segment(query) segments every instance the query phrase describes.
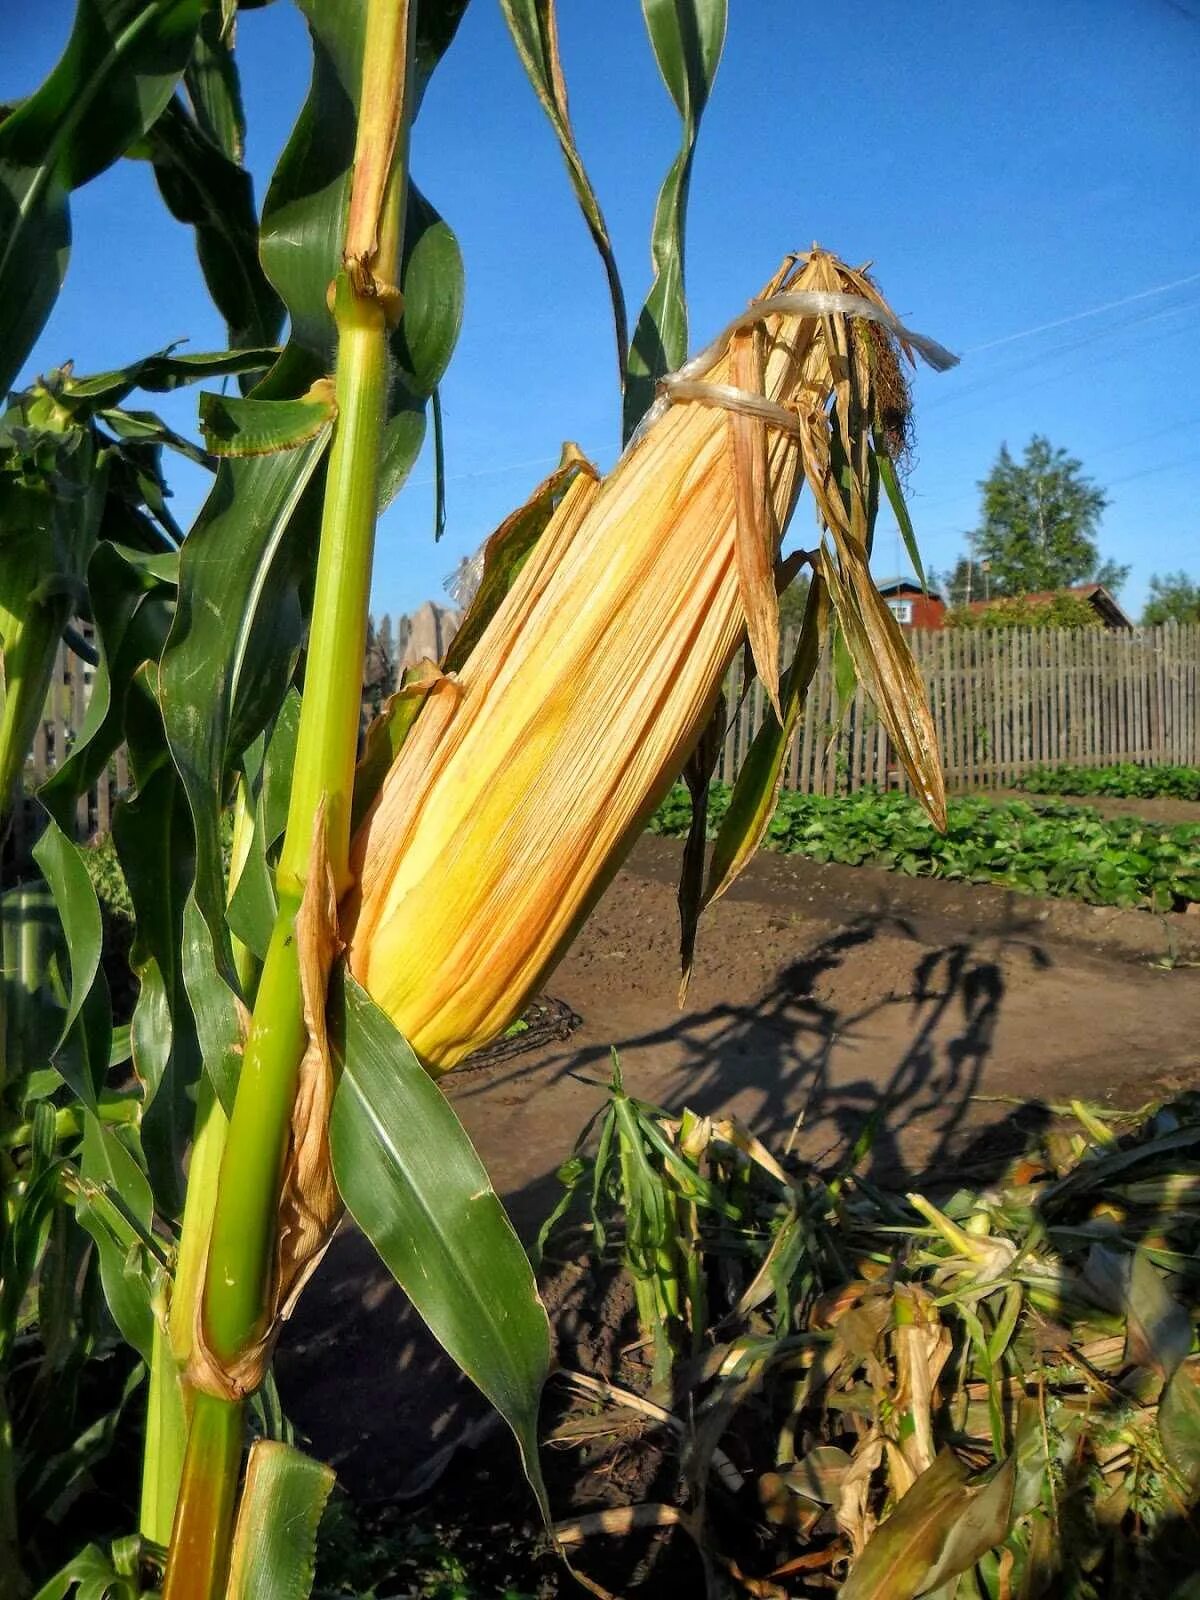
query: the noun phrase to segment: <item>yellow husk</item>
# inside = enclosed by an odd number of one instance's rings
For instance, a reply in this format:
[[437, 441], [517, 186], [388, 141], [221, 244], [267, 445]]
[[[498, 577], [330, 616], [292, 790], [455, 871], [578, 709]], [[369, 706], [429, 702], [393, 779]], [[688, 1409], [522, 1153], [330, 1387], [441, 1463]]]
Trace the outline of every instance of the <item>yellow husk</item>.
[[[802, 442], [794, 431], [766, 427], [766, 503], [741, 538], [771, 536], [770, 560], [738, 564], [737, 450], [730, 447], [731, 413], [717, 405], [687, 402], [671, 406], [625, 455], [603, 485], [585, 472], [575, 478], [512, 588], [458, 674], [460, 694], [436, 697], [418, 720], [352, 846], [356, 888], [342, 910], [351, 970], [433, 1070], [444, 1071], [502, 1030], [544, 980], [678, 774], [713, 710], [730, 661], [747, 634], [747, 581], [772, 582], [775, 556], [803, 478]], [[763, 324], [761, 393], [800, 416], [823, 414], [836, 383], [826, 340], [830, 318], [770, 316]], [[801, 268], [791, 259], [765, 291], [827, 286], [831, 259], [815, 252]], [[705, 380], [746, 385], [746, 361], [724, 354]]]

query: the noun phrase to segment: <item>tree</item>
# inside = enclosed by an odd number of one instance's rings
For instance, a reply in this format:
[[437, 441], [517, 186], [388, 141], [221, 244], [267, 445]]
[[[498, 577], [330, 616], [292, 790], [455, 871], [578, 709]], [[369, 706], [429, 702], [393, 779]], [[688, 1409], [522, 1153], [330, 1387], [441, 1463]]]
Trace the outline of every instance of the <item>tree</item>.
[[1012, 627], [1048, 629], [1102, 628], [1103, 622], [1094, 607], [1084, 597], [1064, 591], [1047, 601], [1031, 601], [1023, 597], [1000, 598], [977, 609], [962, 606], [949, 610], [944, 618], [947, 627], [983, 628]]
[[801, 572], [779, 596], [779, 617], [781, 634], [786, 634], [789, 630], [799, 628], [802, 622], [807, 603], [810, 581], [807, 572]]
[[1149, 587], [1149, 597], [1142, 616], [1142, 625], [1151, 626], [1168, 621], [1186, 623], [1200, 621], [1200, 585], [1181, 570], [1161, 577], [1152, 574]]
[[976, 565], [988, 564], [988, 589], [991, 596], [1007, 596], [1066, 588], [1083, 582], [1098, 582], [1115, 590], [1128, 576], [1128, 568], [1100, 560], [1095, 535], [1108, 500], [1103, 490], [1084, 474], [1081, 462], [1036, 434], [1026, 447], [1021, 463], [1014, 460], [1005, 444], [989, 474], [979, 485], [983, 496], [981, 525], [971, 537]]

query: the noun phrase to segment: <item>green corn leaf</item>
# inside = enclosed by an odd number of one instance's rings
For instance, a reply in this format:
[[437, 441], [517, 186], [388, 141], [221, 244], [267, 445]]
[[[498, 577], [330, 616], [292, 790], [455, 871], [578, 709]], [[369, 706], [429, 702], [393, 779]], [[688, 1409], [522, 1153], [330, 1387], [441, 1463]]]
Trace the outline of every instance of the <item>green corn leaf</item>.
[[655, 279], [636, 323], [627, 363], [624, 411], [624, 437], [629, 438], [653, 399], [656, 381], [685, 362], [688, 343], [688, 325], [684, 278], [685, 223], [691, 172], [700, 122], [720, 61], [727, 25], [727, 0], [643, 0], [643, 12], [658, 65], [682, 121], [682, 145], [660, 189], [652, 225], [651, 250]]
[[[21, 1062], [21, 1075], [27, 1086], [32, 1073], [46, 1069], [62, 1032], [63, 1008], [53, 992], [52, 976], [64, 966], [66, 953], [53, 897], [47, 885], [37, 880], [17, 886], [0, 896], [0, 936], [3, 960], [2, 983], [4, 1064]], [[52, 1085], [57, 1087], [57, 1075], [51, 1074]]]
[[265, 958], [277, 911], [273, 872], [268, 854], [284, 833], [299, 722], [300, 697], [294, 689], [288, 693], [274, 722], [256, 787], [254, 832], [249, 854], [229, 904], [228, 920], [233, 933], [261, 960]]
[[[197, 901], [210, 923], [222, 922], [224, 889], [218, 833], [218, 805], [231, 764], [275, 712], [286, 691], [303, 627], [298, 588], [310, 540], [312, 507], [305, 497], [329, 439], [332, 412], [326, 407], [322, 429], [294, 449], [222, 461], [213, 490], [187, 540], [180, 563], [179, 604], [162, 660], [159, 692], [171, 750], [186, 785], [197, 827]], [[249, 406], [259, 438], [267, 433], [261, 410], [274, 402], [226, 400], [225, 408], [243, 416]], [[290, 427], [296, 402], [280, 402]]]
[[[107, 1066], [111, 1034], [111, 1014], [108, 1019], [108, 1037], [104, 1037], [104, 1014], [108, 1012], [106, 987], [100, 969], [102, 926], [96, 893], [79, 851], [52, 817], [34, 850], [34, 857], [53, 895], [68, 951], [70, 976], [67, 1005], [53, 1057], [54, 1065], [77, 1097], [86, 1105], [95, 1109], [101, 1081]], [[93, 994], [98, 997], [89, 1008], [88, 1001]]]
[[264, 273], [258, 257], [258, 221], [250, 174], [191, 118], [177, 97], [170, 102], [147, 135], [146, 147], [161, 195], [175, 219], [194, 228], [197, 251], [209, 293], [227, 325], [230, 344], [235, 348], [270, 344], [277, 338], [283, 321], [283, 305]]
[[331, 1119], [330, 1136], [335, 1178], [347, 1207], [438, 1340], [506, 1420], [516, 1436], [528, 1476], [545, 1514], [546, 1504], [537, 1455], [537, 1412], [550, 1358], [549, 1326], [527, 1257], [467, 1135], [449, 1103], [403, 1039], [355, 981], [347, 976], [334, 981], [331, 997], [333, 1044], [342, 1070]]
[[200, 395], [200, 421], [206, 444], [211, 454], [223, 458], [240, 458], [293, 450], [316, 439], [328, 436], [336, 414], [331, 385], [319, 384], [305, 396], [295, 399], [238, 399], [207, 392]]
[[821, 576], [815, 576], [810, 585], [805, 614], [789, 672], [781, 687], [782, 725], [768, 704], [763, 724], [757, 732], [736, 779], [713, 848], [703, 905], [707, 906], [723, 894], [747, 864], [763, 838], [777, 804], [787, 758], [807, 693], [819, 661], [829, 622], [828, 592]]
[[[220, 808], [235, 762], [275, 714], [287, 691], [305, 623], [300, 595], [313, 556], [319, 500], [309, 491], [329, 438], [328, 427], [296, 449], [221, 461], [214, 488], [185, 544], [180, 561], [179, 602], [159, 672], [160, 702], [171, 751], [187, 792], [195, 831], [196, 867], [193, 897], [196, 917], [185, 924], [185, 966], [188, 990], [198, 1020], [205, 1064], [225, 1105], [236, 1080], [240, 1044], [231, 949], [225, 918], [225, 887], [219, 830]], [[265, 402], [225, 402], [231, 407]]]
[[274, 363], [280, 353], [273, 345], [260, 348], [178, 355], [169, 347], [121, 368], [83, 378], [68, 375], [62, 385], [62, 401], [77, 412], [83, 409], [88, 415], [103, 408], [116, 406], [135, 389], [158, 393], [170, 392], [189, 384], [219, 377], [242, 375], [264, 371]]
[[[288, 307], [292, 341], [316, 361], [315, 373], [330, 371], [334, 352], [334, 326], [327, 302], [327, 288], [340, 268], [355, 135], [355, 107], [358, 93], [365, 12], [365, 0], [299, 0], [313, 39], [313, 75], [309, 94], [273, 176], [265, 199], [261, 232], [261, 257], [266, 273]], [[420, 93], [452, 37], [466, 4], [451, 0], [450, 5], [419, 7], [416, 53]], [[404, 321], [414, 316], [407, 303], [428, 295], [461, 294], [461, 266], [457, 290], [439, 269], [428, 291], [401, 275], [407, 310], [393, 342], [403, 368]], [[405, 232], [405, 253], [410, 259], [427, 228], [422, 209], [432, 210], [416, 190], [410, 190]]]
[[915, 532], [894, 464], [883, 440], [877, 435], [873, 442], [873, 455], [878, 471], [878, 476], [886, 494], [916, 576], [923, 590], [929, 591]]
[[164, 760], [134, 798], [119, 805], [113, 823], [113, 836], [135, 910], [136, 935], [129, 961], [140, 985], [131, 1025], [132, 1064], [143, 1087], [142, 1145], [160, 1211], [177, 1216], [183, 1201], [183, 1163], [194, 1120], [194, 1090], [201, 1068], [199, 1042], [185, 985], [182, 958], [184, 908], [194, 874], [191, 818], [179, 776], [168, 760]]
[[96, 1241], [104, 1296], [122, 1337], [148, 1362], [151, 1352], [154, 1315], [151, 1302], [151, 1283], [145, 1267], [144, 1240], [148, 1237], [154, 1214], [153, 1194], [148, 1179], [127, 1144], [137, 1141], [131, 1124], [118, 1130], [90, 1114], [86, 1116], [80, 1176], [83, 1181], [76, 1196], [76, 1215], [80, 1224]]
[[597, 197], [576, 144], [569, 111], [567, 92], [559, 51], [555, 0], [501, 0], [501, 6], [524, 70], [554, 130], [578, 202], [605, 271], [611, 301], [619, 376], [623, 388], [628, 354], [627, 314], [624, 294], [608, 229]]
[[39, 789], [39, 798], [64, 830], [71, 830], [76, 800], [103, 778], [110, 759], [123, 740], [127, 696], [147, 694], [146, 681], [138, 672], [146, 661], [157, 661], [167, 635], [174, 601], [173, 585], [163, 582], [148, 565], [131, 559], [113, 544], [103, 539], [96, 547], [88, 567], [88, 589], [99, 654], [86, 711], [67, 758]]
[[117, 1571], [111, 1558], [97, 1545], [88, 1545], [33, 1595], [33, 1600], [65, 1600], [74, 1592], [77, 1600], [139, 1600], [140, 1585], [135, 1577], [126, 1576]]
[[0, 124], [0, 393], [10, 387], [45, 323], [65, 273], [70, 244], [69, 193], [110, 166], [158, 118], [190, 58], [201, 16], [201, 0], [81, 0], [64, 54], [46, 81]]
[[288, 1444], [260, 1439], [251, 1447], [233, 1540], [225, 1600], [308, 1600], [315, 1576], [317, 1530], [336, 1477], [332, 1469]]
[[222, 0], [208, 0], [200, 25], [191, 57], [184, 75], [184, 85], [197, 123], [206, 136], [231, 162], [241, 164], [244, 158], [245, 120], [239, 76], [234, 55], [233, 41], [236, 24], [234, 9]]
[[38, 426], [45, 396], [22, 396], [3, 419], [28, 441], [23, 448], [0, 449], [0, 646], [3, 652], [3, 710], [0, 719], [0, 811], [5, 810], [20, 779], [37, 727], [42, 719], [62, 632], [80, 603], [84, 575], [99, 532], [108, 482], [108, 466], [103, 454], [98, 458], [92, 434], [68, 423], [65, 430]]

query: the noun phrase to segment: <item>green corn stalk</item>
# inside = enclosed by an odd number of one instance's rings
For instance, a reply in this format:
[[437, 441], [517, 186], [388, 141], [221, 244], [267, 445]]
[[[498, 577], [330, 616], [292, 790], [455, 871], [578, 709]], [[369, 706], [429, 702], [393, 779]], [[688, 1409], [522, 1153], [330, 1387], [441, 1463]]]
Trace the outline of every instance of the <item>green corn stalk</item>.
[[[379, 461], [388, 385], [387, 341], [402, 240], [415, 9], [405, 0], [369, 0], [364, 48], [362, 94], [343, 268], [331, 289], [337, 340], [335, 391], [338, 412], [326, 485], [303, 703], [286, 831], [277, 876], [279, 910], [261, 977], [218, 1181], [203, 1293], [202, 1322], [210, 1356], [228, 1373], [269, 1333], [276, 1218], [287, 1135], [306, 1041], [296, 927], [318, 827], [335, 885], [345, 889], [368, 601], [379, 487]], [[233, 1382], [225, 1392], [196, 1391], [163, 1600], [213, 1600], [224, 1591], [241, 1448], [242, 1400]]]

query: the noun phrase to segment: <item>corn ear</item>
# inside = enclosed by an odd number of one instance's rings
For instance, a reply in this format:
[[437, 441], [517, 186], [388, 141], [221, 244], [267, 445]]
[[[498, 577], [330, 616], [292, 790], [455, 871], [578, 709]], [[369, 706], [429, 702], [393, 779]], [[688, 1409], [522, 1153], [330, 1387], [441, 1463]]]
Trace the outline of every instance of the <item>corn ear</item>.
[[[561, 955], [709, 724], [732, 656], [748, 637], [781, 720], [775, 575], [779, 543], [806, 479], [835, 538], [840, 565], [826, 583], [843, 625], [856, 631], [862, 671], [870, 670], [894, 735], [935, 813], [941, 788], [930, 722], [918, 714], [919, 680], [872, 585], [855, 529], [870, 512], [867, 484], [847, 511], [830, 473], [832, 414], [841, 407], [843, 431], [876, 422], [871, 398], [874, 369], [843, 308], [895, 330], [895, 318], [866, 280], [817, 250], [786, 261], [759, 299], [712, 347], [670, 379], [616, 468], [602, 484], [567, 460], [494, 538], [496, 553], [549, 512], [543, 530], [467, 653], [450, 653], [459, 694], [430, 697], [352, 844], [353, 887], [341, 907], [351, 970], [433, 1071], [444, 1071], [504, 1028]], [[855, 473], [870, 474], [869, 450], [855, 446]]]

